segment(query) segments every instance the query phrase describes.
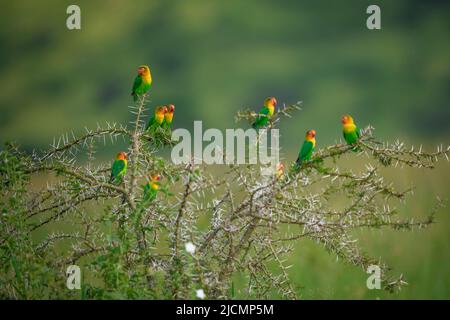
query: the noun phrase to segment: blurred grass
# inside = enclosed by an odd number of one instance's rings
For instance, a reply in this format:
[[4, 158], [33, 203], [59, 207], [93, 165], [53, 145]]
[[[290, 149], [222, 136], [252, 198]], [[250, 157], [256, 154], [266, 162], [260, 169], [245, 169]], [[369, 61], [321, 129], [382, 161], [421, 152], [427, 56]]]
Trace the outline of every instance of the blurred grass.
[[[154, 82], [150, 93], [153, 105], [171, 103], [177, 105], [174, 126], [191, 129], [193, 120], [202, 119], [204, 128], [215, 127], [222, 129], [242, 125], [233, 123], [234, 112], [245, 107], [259, 108], [265, 96], [275, 95], [280, 103], [304, 100], [304, 110], [285, 122], [281, 130], [281, 146], [288, 159], [293, 159], [307, 129], [314, 127], [318, 133], [318, 146], [329, 144], [340, 138], [340, 114], [351, 113], [362, 126], [372, 124], [380, 138], [392, 140], [398, 138], [430, 148], [449, 141], [450, 63], [450, 3], [443, 1], [378, 1], [382, 14], [382, 31], [368, 31], [365, 25], [368, 0], [354, 0], [340, 3], [329, 0], [304, 1], [223, 1], [213, 0], [183, 1], [77, 1], [82, 13], [82, 31], [68, 31], [65, 26], [66, 10], [71, 1], [30, 1], [2, 2], [0, 20], [0, 140], [17, 140], [27, 150], [48, 146], [57, 135], [68, 130], [82, 132], [84, 126], [92, 127], [106, 121], [127, 123], [131, 118], [127, 106], [131, 104], [130, 89], [138, 64], [147, 63], [152, 67]], [[404, 272], [410, 284], [399, 296], [365, 289], [365, 272], [337, 262], [315, 244], [305, 241], [300, 243], [290, 261], [295, 265], [290, 271], [297, 284], [304, 286], [303, 298], [450, 298], [449, 211], [447, 207], [439, 212], [436, 224], [420, 232], [365, 231], [358, 234], [361, 244], [369, 253], [381, 256], [400, 272]], [[448, 198], [449, 164], [445, 163], [431, 173], [412, 170], [388, 172], [389, 178], [407, 184], [413, 179], [419, 187], [414, 198], [402, 211], [404, 217], [426, 215], [433, 202], [433, 193]], [[98, 159], [110, 159], [123, 145], [99, 149]]]
[[[305, 287], [303, 298], [319, 298], [340, 299], [344, 298], [361, 299], [450, 299], [450, 276], [449, 272], [450, 258], [448, 254], [450, 247], [450, 237], [448, 230], [450, 223], [450, 211], [448, 207], [437, 210], [436, 222], [428, 228], [412, 231], [397, 231], [389, 229], [370, 230], [362, 229], [354, 232], [355, 236], [365, 252], [371, 256], [380, 258], [393, 268], [393, 274], [403, 274], [409, 285], [403, 288], [399, 294], [390, 294], [380, 290], [367, 290], [366, 285], [367, 274], [361, 269], [335, 261], [335, 257], [326, 254], [320, 246], [310, 241], [304, 241], [296, 246], [296, 253], [288, 260], [296, 266], [291, 269], [291, 276], [300, 284]], [[398, 171], [386, 177], [404, 187], [409, 187], [413, 181], [416, 186], [414, 195], [410, 196], [405, 206], [399, 205], [400, 217], [404, 219], [425, 219], [436, 203], [435, 194], [444, 199], [448, 196], [448, 183], [446, 178], [450, 172], [447, 163], [431, 172], [421, 172], [411, 169]]]
[[[296, 242], [294, 253], [290, 255], [285, 264], [293, 266], [287, 270], [301, 298], [306, 299], [450, 299], [450, 274], [449, 270], [450, 262], [450, 236], [448, 232], [450, 224], [450, 209], [448, 205], [443, 208], [439, 208], [436, 213], [436, 222], [427, 228], [413, 231], [398, 231], [384, 228], [378, 229], [359, 229], [352, 232], [365, 253], [372, 257], [380, 259], [391, 267], [393, 276], [403, 274], [408, 284], [399, 293], [389, 293], [382, 290], [367, 290], [366, 281], [369, 275], [363, 270], [338, 260], [335, 255], [331, 255], [320, 245], [308, 239], [300, 240]], [[414, 195], [408, 197], [406, 204], [396, 205], [399, 212], [399, 219], [406, 220], [413, 218], [417, 220], [424, 219], [432, 212], [437, 202], [436, 195], [442, 199], [448, 199], [448, 178], [450, 171], [447, 163], [443, 163], [431, 171], [422, 171], [418, 169], [396, 169], [386, 173], [386, 181], [392, 181], [399, 189], [415, 186]], [[246, 279], [241, 275], [236, 275], [234, 280], [239, 288], [238, 297], [246, 299], [244, 284]], [[282, 298], [274, 289], [273, 298]], [[277, 272], [277, 268], [273, 266], [273, 271]]]

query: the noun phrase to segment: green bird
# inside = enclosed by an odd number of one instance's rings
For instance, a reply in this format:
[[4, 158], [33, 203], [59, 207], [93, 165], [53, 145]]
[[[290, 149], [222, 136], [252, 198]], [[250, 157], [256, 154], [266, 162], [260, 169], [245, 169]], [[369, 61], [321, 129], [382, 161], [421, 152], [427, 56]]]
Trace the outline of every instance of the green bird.
[[165, 114], [166, 114], [168, 110], [166, 106], [159, 106], [155, 108], [154, 116], [151, 118], [150, 118], [145, 129], [146, 130], [148, 130], [150, 128], [157, 129], [155, 128], [160, 127], [162, 126], [165, 119]]
[[276, 165], [275, 176], [277, 180], [279, 180], [283, 178], [284, 174], [284, 168], [285, 170], [284, 164], [280, 162]]
[[343, 125], [343, 135], [346, 142], [350, 145], [354, 146], [352, 150], [356, 152], [360, 150], [357, 146], [355, 146], [358, 141], [361, 135], [360, 128], [355, 125], [354, 120], [350, 115], [345, 115], [341, 117], [341, 121]]
[[116, 157], [115, 161], [114, 161], [112, 166], [111, 173], [110, 182], [114, 184], [118, 184], [122, 183], [122, 182], [127, 170], [127, 153], [123, 152], [119, 152]]
[[169, 129], [170, 129], [173, 119], [175, 107], [172, 103], [167, 106], [167, 110], [164, 114], [164, 118], [163, 127]]
[[276, 98], [272, 97], [269, 97], [265, 99], [264, 104], [252, 126], [253, 128], [257, 130], [267, 124], [272, 116], [273, 116], [277, 102]]
[[316, 145], [316, 139], [315, 141], [316, 131], [314, 130], [307, 130], [305, 140], [299, 153], [298, 157], [296, 161], [296, 166], [299, 167], [301, 166], [302, 162], [310, 160]]
[[146, 95], [146, 94], [150, 87], [152, 83], [152, 79], [150, 69], [148, 66], [144, 65], [138, 67], [138, 74], [135, 79], [133, 85], [131, 95], [132, 95], [135, 102], [138, 100], [139, 96]]
[[155, 174], [150, 177], [149, 181], [144, 187], [144, 199], [147, 201], [152, 201], [156, 198], [160, 185], [161, 176], [159, 174]]

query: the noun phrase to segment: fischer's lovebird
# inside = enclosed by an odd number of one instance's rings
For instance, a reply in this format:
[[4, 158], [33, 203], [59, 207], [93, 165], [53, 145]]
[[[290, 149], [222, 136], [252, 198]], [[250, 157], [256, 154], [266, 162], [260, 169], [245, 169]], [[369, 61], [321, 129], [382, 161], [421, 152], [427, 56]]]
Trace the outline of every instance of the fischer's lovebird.
[[169, 104], [167, 107], [167, 111], [164, 115], [164, 121], [163, 126], [166, 128], [170, 128], [173, 121], [173, 118], [175, 107], [173, 104]]
[[150, 87], [152, 83], [152, 79], [149, 66], [143, 65], [138, 67], [138, 74], [135, 79], [133, 84], [132, 91], [131, 95], [132, 95], [135, 102], [137, 101], [139, 96], [146, 95], [146, 94]]
[[152, 201], [156, 198], [158, 190], [159, 190], [161, 177], [159, 174], [155, 174], [150, 177], [149, 181], [144, 187], [144, 199], [147, 201]]
[[305, 140], [299, 153], [296, 163], [297, 166], [301, 166], [302, 162], [304, 161], [308, 161], [311, 157], [316, 145], [316, 139], [315, 141], [316, 131], [314, 130], [307, 130]]
[[281, 179], [283, 177], [284, 173], [284, 164], [280, 162], [280, 163], [277, 164], [276, 167], [275, 175], [277, 179]]
[[126, 173], [127, 169], [127, 153], [123, 152], [119, 152], [116, 157], [115, 161], [114, 161], [112, 166], [111, 173], [110, 182], [114, 184], [118, 184], [122, 183], [122, 180]]
[[269, 97], [265, 99], [264, 104], [252, 126], [254, 129], [258, 129], [266, 125], [269, 121], [272, 116], [273, 116], [277, 102], [276, 98], [272, 97]]
[[[357, 143], [359, 139], [361, 134], [360, 132], [360, 128], [355, 125], [353, 118], [349, 115], [346, 115], [342, 116], [341, 121], [343, 125], [343, 135], [345, 140], [348, 144], [353, 146]], [[352, 150], [356, 152], [360, 150], [356, 145]]]
[[161, 127], [164, 121], [165, 117], [165, 115], [168, 110], [166, 106], [159, 106], [155, 108], [154, 116], [151, 118], [150, 118], [146, 127], [145, 130], [148, 130], [151, 126], [152, 128]]

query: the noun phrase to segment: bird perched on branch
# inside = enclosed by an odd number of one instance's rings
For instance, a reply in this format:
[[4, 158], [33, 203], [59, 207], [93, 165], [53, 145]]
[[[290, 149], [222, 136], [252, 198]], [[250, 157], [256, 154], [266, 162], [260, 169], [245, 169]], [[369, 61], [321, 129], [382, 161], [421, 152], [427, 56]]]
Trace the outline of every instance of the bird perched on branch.
[[276, 165], [275, 175], [278, 181], [279, 180], [284, 176], [284, 167], [285, 169], [283, 162], [282, 164], [281, 162]]
[[312, 129], [313, 130], [308, 130], [306, 133], [305, 140], [299, 153], [298, 157], [296, 161], [296, 167], [300, 167], [303, 162], [306, 161], [310, 160], [316, 145], [316, 141], [315, 137], [316, 135], [316, 131]]
[[354, 120], [350, 115], [345, 115], [341, 117], [341, 121], [343, 125], [343, 135], [346, 142], [350, 145], [354, 146], [353, 151], [356, 152], [361, 150], [356, 146], [355, 146], [359, 139], [361, 134], [360, 132], [360, 128], [355, 125]]
[[159, 106], [155, 108], [154, 116], [151, 118], [150, 118], [146, 127], [145, 130], [152, 129], [156, 129], [157, 127], [161, 127], [165, 119], [165, 115], [168, 110], [166, 106]]
[[138, 74], [135, 79], [133, 84], [132, 91], [131, 95], [132, 95], [135, 102], [138, 100], [139, 96], [146, 95], [146, 94], [150, 87], [152, 83], [152, 79], [150, 69], [147, 65], [143, 65], [138, 67]]
[[121, 184], [126, 173], [127, 169], [127, 153], [123, 152], [119, 152], [116, 156], [116, 158], [112, 166], [111, 173], [110, 182], [114, 184]]
[[170, 129], [171, 125], [173, 121], [173, 118], [175, 107], [173, 104], [169, 104], [167, 107], [167, 111], [164, 115], [164, 119], [163, 126], [165, 128]]
[[267, 124], [272, 116], [273, 116], [277, 102], [276, 98], [272, 97], [267, 97], [264, 102], [264, 105], [260, 111], [256, 119], [252, 125], [253, 128], [257, 130]]
[[144, 199], [147, 201], [152, 201], [156, 198], [160, 185], [161, 176], [159, 174], [155, 174], [150, 177], [150, 178], [148, 182], [144, 187]]

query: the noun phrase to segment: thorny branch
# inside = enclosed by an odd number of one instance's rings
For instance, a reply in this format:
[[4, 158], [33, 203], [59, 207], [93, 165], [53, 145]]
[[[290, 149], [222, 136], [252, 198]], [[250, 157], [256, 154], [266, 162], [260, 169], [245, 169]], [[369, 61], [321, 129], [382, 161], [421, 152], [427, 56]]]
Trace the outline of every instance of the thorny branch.
[[[22, 264], [33, 262], [48, 265], [48, 269], [61, 271], [70, 263], [83, 263], [102, 284], [85, 293], [90, 297], [108, 298], [120, 291], [120, 297], [191, 298], [195, 289], [203, 288], [209, 298], [235, 298], [233, 276], [238, 272], [247, 276], [246, 292], [249, 298], [271, 298], [276, 290], [284, 298], [297, 299], [302, 292], [290, 279], [288, 257], [296, 241], [307, 238], [312, 239], [343, 261], [365, 268], [373, 262], [382, 267], [384, 288], [393, 291], [405, 284], [403, 277], [393, 277], [385, 264], [366, 255], [358, 246], [351, 231], [361, 228], [377, 228], [410, 229], [426, 227], [434, 221], [435, 210], [423, 220], [401, 218], [396, 205], [405, 202], [412, 189], [398, 190], [382, 176], [381, 168], [403, 166], [431, 169], [441, 159], [449, 159], [450, 147], [439, 146], [435, 152], [428, 153], [419, 148], [407, 148], [402, 142], [387, 143], [377, 141], [370, 126], [365, 129], [359, 142], [360, 154], [355, 154], [347, 144], [339, 143], [318, 149], [310, 160], [298, 172], [289, 168], [281, 179], [261, 175], [260, 167], [232, 165], [211, 175], [204, 165], [174, 165], [157, 156], [158, 149], [170, 144], [166, 136], [160, 145], [143, 130], [145, 111], [145, 97], [131, 110], [135, 117], [131, 130], [115, 123], [89, 130], [79, 137], [64, 135], [52, 144], [50, 149], [41, 153], [25, 154], [12, 144], [0, 153], [1, 196], [0, 207], [3, 213], [0, 224], [2, 259], [12, 262], [22, 258]], [[129, 173], [121, 186], [109, 183], [110, 162], [95, 167], [92, 162], [99, 142], [114, 144], [120, 135], [129, 145]], [[160, 192], [156, 201], [148, 203], [142, 200], [142, 191], [138, 184], [145, 183], [150, 172], [158, 172], [163, 175], [168, 193]], [[4, 283], [13, 283], [0, 293], [14, 298], [27, 291], [26, 284], [13, 275], [20, 271], [17, 265], [6, 263], [0, 279]], [[283, 106], [272, 119], [268, 127], [276, 127], [284, 119], [300, 108], [301, 103]], [[358, 171], [341, 168], [339, 159], [357, 155], [365, 161], [365, 168]], [[42, 173], [57, 176], [38, 188], [32, 188], [32, 178]], [[247, 110], [236, 114], [236, 120], [246, 120], [251, 123], [258, 114]], [[192, 255], [182, 250], [182, 243], [188, 241], [198, 246]], [[336, 198], [344, 199], [346, 206], [339, 207], [332, 202]], [[83, 152], [88, 156], [89, 162], [81, 162], [77, 156]], [[49, 234], [44, 239], [32, 240], [30, 235]], [[57, 250], [57, 243], [65, 246], [64, 254]], [[269, 267], [272, 261], [278, 268]], [[66, 232], [68, 226], [72, 226], [71, 232]]]

